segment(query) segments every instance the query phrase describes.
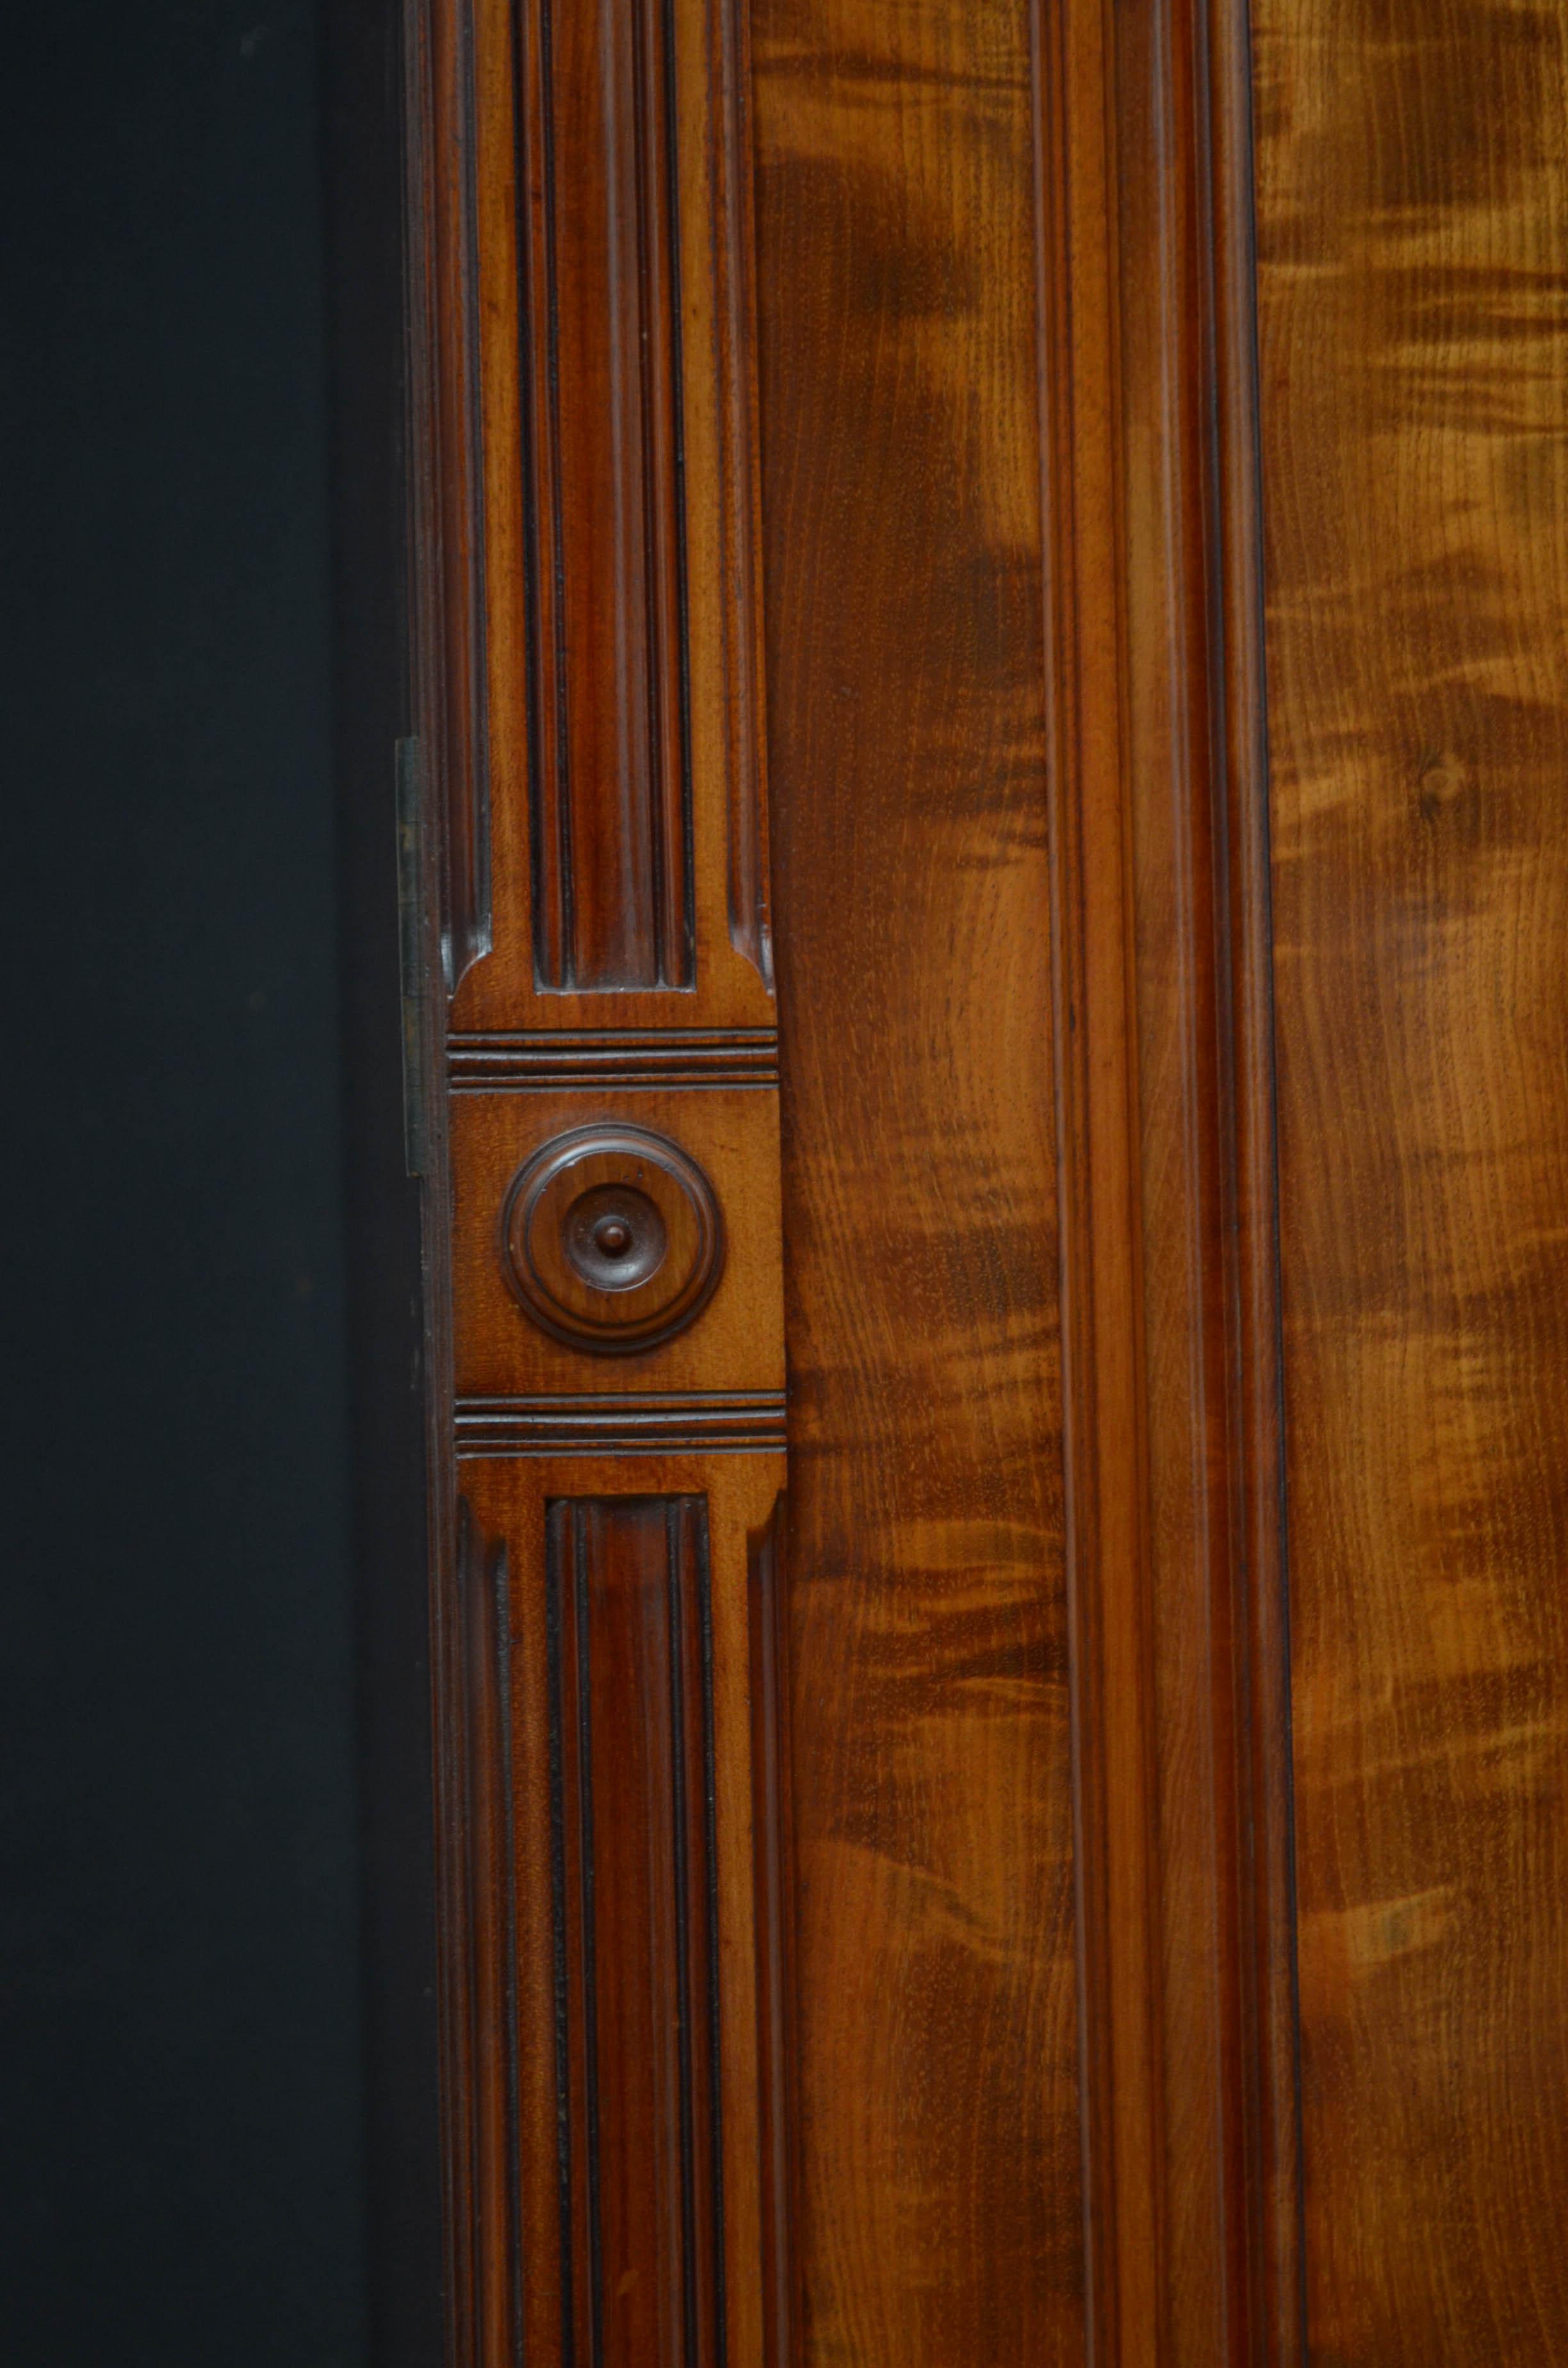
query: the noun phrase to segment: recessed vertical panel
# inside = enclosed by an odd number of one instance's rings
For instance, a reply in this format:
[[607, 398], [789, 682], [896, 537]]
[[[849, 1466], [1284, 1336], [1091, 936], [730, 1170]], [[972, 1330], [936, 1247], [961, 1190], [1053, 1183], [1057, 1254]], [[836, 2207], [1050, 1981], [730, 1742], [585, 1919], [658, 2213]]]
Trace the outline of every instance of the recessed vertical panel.
[[[452, 69], [428, 96], [438, 107], [426, 178], [445, 207], [434, 290], [472, 330], [451, 348], [450, 384], [426, 408], [431, 484], [445, 489], [452, 515], [429, 553], [430, 681], [421, 707], [431, 776], [483, 796], [486, 926], [455, 971], [457, 1023], [468, 1030], [605, 1026], [608, 995], [618, 1027], [772, 1024], [746, 11], [720, 0], [429, 0], [433, 45]], [[480, 663], [483, 765], [475, 771], [441, 706], [437, 642], [455, 633]], [[456, 880], [466, 859], [463, 814], [442, 814], [440, 866]], [[472, 581], [483, 588], [482, 634], [461, 641]]]
[[551, 1667], [561, 2205], [570, 2356], [616, 2368], [713, 2368], [722, 2356], [724, 2262], [719, 2085], [710, 1585], [705, 1507], [699, 1498], [557, 1500], [548, 1507], [547, 1584]]
[[683, 622], [678, 250], [672, 149], [673, 33], [668, 0], [595, 0], [595, 6], [520, 0], [518, 50], [524, 554], [530, 607], [528, 643], [533, 936], [538, 984], [545, 989], [686, 987], [692, 983], [693, 944], [687, 657]]
[[[462, 1456], [454, 1649], [445, 1676], [444, 2009], [450, 2152], [452, 2354], [460, 2368], [797, 2368], [765, 2332], [778, 2324], [770, 2299], [790, 2288], [789, 2213], [770, 2208], [770, 2165], [790, 2157], [788, 2068], [768, 2052], [768, 2033], [787, 2027], [792, 1882], [776, 1654], [760, 1650], [754, 1628], [783, 1458], [776, 1452], [481, 1452]], [[774, 1577], [762, 1580], [777, 1628], [783, 1604]]]

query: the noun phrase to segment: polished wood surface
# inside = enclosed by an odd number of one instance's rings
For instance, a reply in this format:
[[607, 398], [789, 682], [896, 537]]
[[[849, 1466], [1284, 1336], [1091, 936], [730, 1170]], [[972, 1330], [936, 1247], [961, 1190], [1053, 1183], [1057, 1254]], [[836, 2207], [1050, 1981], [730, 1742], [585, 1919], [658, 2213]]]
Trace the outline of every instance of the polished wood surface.
[[800, 2208], [801, 2154], [796, 2093], [798, 2002], [795, 1898], [794, 1803], [786, 1503], [780, 1497], [766, 1526], [751, 1532], [749, 1546], [749, 1673], [753, 1761], [753, 1814], [759, 2150], [760, 2303], [763, 2368], [793, 2368], [801, 2357], [801, 2260], [796, 2237]]
[[1563, 1018], [1568, 987], [1568, 15], [1555, 0], [1388, 10], [1367, 0], [1256, 0], [1257, 174], [1304, 2119], [1311, 2356], [1348, 2368], [1568, 2360], [1568, 1083]]
[[[725, 0], [431, 0], [431, 14], [472, 69], [453, 77], [447, 141], [471, 165], [467, 379], [471, 531], [483, 554], [480, 749], [489, 901], [483, 941], [465, 964], [453, 960], [454, 1027], [466, 1030], [772, 1026], [751, 256], [751, 171], [745, 12]], [[464, 456], [449, 437], [449, 474]]]
[[656, 0], [627, 0], [616, 10], [529, 8], [518, 13], [520, 245], [527, 331], [523, 394], [525, 592], [529, 621], [531, 898], [536, 976], [548, 988], [689, 985], [693, 951], [688, 752], [683, 711], [683, 541], [676, 452], [680, 432], [677, 233], [673, 211], [670, 30]]
[[631, 2368], [702, 2368], [777, 2359], [763, 2339], [764, 2301], [790, 2274], [762, 2254], [789, 2233], [773, 2211], [772, 2170], [787, 2155], [776, 2089], [758, 2078], [777, 2018], [786, 1806], [770, 1788], [782, 1761], [753, 1748], [759, 1720], [777, 1722], [767, 1666], [753, 1667], [759, 1565], [776, 1515], [784, 1459], [778, 1454], [622, 1451], [532, 1459], [494, 1452], [462, 1459], [457, 1526], [463, 1667], [443, 1740], [455, 1749], [449, 1848], [461, 1924], [449, 1962], [449, 2078], [463, 2108], [454, 2174], [453, 2359], [496, 2368], [517, 2358]]
[[[1248, 46], [1244, 8], [1150, 6], [1102, 12], [1066, 8], [1079, 133], [1065, 140], [1064, 211], [1085, 253], [1115, 259], [1074, 275], [1085, 295], [1055, 317], [1054, 412], [1073, 424], [1053, 506], [1065, 546], [1053, 571], [1085, 701], [1101, 718], [1094, 743], [1063, 752], [1058, 803], [1067, 884], [1057, 928], [1083, 1019], [1061, 1066], [1099, 1123], [1062, 1136], [1080, 1170], [1076, 1257], [1084, 1371], [1120, 1364], [1120, 1397], [1096, 1406], [1069, 1374], [1068, 1406], [1080, 1430], [1093, 1416], [1088, 1477], [1120, 1519], [1080, 1560], [1088, 1638], [1098, 1645], [1104, 1835], [1122, 1862], [1097, 1941], [1107, 2029], [1090, 2150], [1109, 2160], [1090, 2204], [1098, 2356], [1295, 2368], [1304, 2360], [1278, 1300], [1276, 1174]], [[1108, 92], [1108, 133], [1096, 139], [1096, 87]]]
[[789, 1562], [793, 1666], [802, 2357], [816, 2364], [1078, 2362], [1084, 2356], [1078, 2059], [1057, 1296], [1030, 23], [1017, 0], [939, 9], [904, 0], [759, 0], [752, 10], [770, 771], [781, 1017], [791, 1465]]
[[[772, 1088], [623, 1088], [608, 1093], [597, 1083], [568, 1089], [452, 1094], [449, 1122], [453, 1177], [450, 1256], [458, 1297], [453, 1347], [456, 1397], [498, 1400], [574, 1391], [588, 1397], [640, 1392], [781, 1393], [785, 1381], [777, 1116]], [[651, 1348], [593, 1357], [528, 1319], [509, 1280], [502, 1231], [510, 1189], [531, 1157], [587, 1126], [613, 1120], [649, 1133], [696, 1163], [711, 1186], [724, 1231], [723, 1264], [711, 1297], [689, 1327]], [[605, 1293], [602, 1304], [612, 1315], [627, 1294]]]
[[411, 54], [420, 748], [407, 755], [414, 1152], [425, 1170], [445, 2064], [454, 2368], [1403, 2368], [1406, 2362], [1568, 2362], [1568, 2293], [1555, 2237], [1568, 2193], [1562, 1452], [1568, 1391], [1562, 632], [1567, 22], [1558, 0], [1387, 12], [1358, 1], [863, 0], [418, 0]]
[[546, 1513], [546, 1615], [551, 1672], [558, 2015], [555, 2071], [561, 2103], [563, 2269], [574, 2353], [619, 2368], [713, 2368], [722, 2357], [723, 2246], [722, 2117], [720, 2113], [711, 1565], [704, 1497], [552, 1499]]
[[410, 916], [414, 1155], [425, 1176], [449, 2346], [452, 2367], [794, 2368], [790, 1978], [793, 1899], [778, 1519], [786, 1443], [777, 1042], [771, 973], [756, 521], [748, 106], [744, 17], [722, 0], [433, 0], [411, 13], [419, 608], [418, 749], [403, 768], [422, 901]]
[[[484, 1525], [526, 1636], [551, 1504], [692, 1494], [720, 1537], [719, 1460], [790, 1456], [791, 1521], [748, 1520], [749, 1629], [715, 1643], [715, 1687], [749, 1702], [753, 1859], [744, 2029], [721, 2018], [726, 2095], [754, 2045], [757, 2086], [723, 2258], [732, 2356], [791, 2368], [820, 2361], [1244, 2359], [1260, 2339], [1293, 2191], [1271, 2102], [1280, 1721], [1249, 1742], [1246, 1704], [1279, 1681], [1268, 1441], [1249, 1412], [1271, 1389], [1267, 1046], [1257, 1007], [1259, 771], [1196, 761], [1210, 736], [1254, 729], [1239, 632], [1209, 630], [1199, 586], [1245, 610], [1255, 484], [1239, 14], [1221, 10], [1211, 59], [1181, 0], [1111, 23], [1101, 5], [672, 6], [609, 14], [483, 0], [465, 83], [462, 15], [449, 18], [450, 136], [471, 152], [479, 307], [468, 350], [482, 422], [488, 931], [439, 1015], [432, 1293], [437, 1476]], [[496, 2157], [495, 1915], [540, 1952], [540, 1749], [512, 1764], [512, 1839], [495, 1840], [497, 1754], [461, 1579], [438, 1607], [446, 1736], [463, 1764], [447, 1847], [460, 1872], [477, 1834], [501, 1875], [451, 1898], [454, 2248], [491, 2260], [511, 2210], [538, 2277], [492, 2275], [456, 2338], [485, 2367], [519, 2322], [547, 2360], [598, 2324], [562, 2268], [543, 2155]], [[711, 1179], [727, 1247], [712, 1304], [681, 1335], [585, 1356], [538, 1294], [572, 1286], [564, 1239], [532, 1252], [517, 1232], [527, 1178], [585, 1125], [652, 1128]], [[665, 972], [673, 805], [647, 805], [672, 684], [687, 700], [680, 813], [692, 849], [693, 983]], [[550, 447], [553, 306], [588, 308], [569, 438]], [[581, 131], [571, 268], [549, 194], [552, 103]], [[622, 717], [575, 785], [558, 761], [574, 700]], [[675, 645], [660, 628], [659, 518], [677, 518], [687, 607]], [[676, 258], [680, 347], [619, 334]], [[771, 1029], [768, 901], [759, 888], [769, 773], [784, 1034]], [[534, 2041], [519, 2044], [519, 2130], [542, 2123], [556, 2089]], [[631, 2113], [625, 2147], [653, 2176], [670, 2131]], [[546, 616], [567, 579], [599, 589], [564, 635]], [[620, 518], [617, 472], [666, 470]], [[639, 179], [655, 151], [676, 165], [673, 200]], [[655, 52], [674, 84], [631, 106]], [[782, 1075], [786, 1123], [782, 1204], [774, 1105]], [[1133, 199], [1123, 165], [1165, 159]], [[451, 817], [434, 870], [455, 879]]]

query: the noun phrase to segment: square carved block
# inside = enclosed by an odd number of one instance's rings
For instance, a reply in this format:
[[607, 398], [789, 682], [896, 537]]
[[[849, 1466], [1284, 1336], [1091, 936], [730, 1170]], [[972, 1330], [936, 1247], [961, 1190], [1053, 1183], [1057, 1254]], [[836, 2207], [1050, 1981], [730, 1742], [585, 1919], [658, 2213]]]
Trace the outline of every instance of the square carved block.
[[[784, 1381], [778, 1117], [772, 1092], [740, 1089], [501, 1091], [457, 1093], [451, 1106], [455, 1388], [459, 1399], [578, 1393], [782, 1391]], [[672, 1327], [656, 1336], [666, 1304]]]

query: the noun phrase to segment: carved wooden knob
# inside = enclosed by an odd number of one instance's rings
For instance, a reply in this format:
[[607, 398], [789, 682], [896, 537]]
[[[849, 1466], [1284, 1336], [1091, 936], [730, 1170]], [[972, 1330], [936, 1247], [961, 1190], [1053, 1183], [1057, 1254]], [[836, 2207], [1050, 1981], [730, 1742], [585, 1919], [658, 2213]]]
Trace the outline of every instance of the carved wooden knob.
[[501, 1211], [501, 1258], [506, 1281], [527, 1314], [547, 1333], [575, 1347], [603, 1353], [628, 1353], [657, 1346], [693, 1321], [711, 1295], [722, 1270], [723, 1226], [716, 1196], [699, 1166], [673, 1141], [636, 1126], [607, 1123], [581, 1127], [554, 1137], [532, 1156], [513, 1179]]

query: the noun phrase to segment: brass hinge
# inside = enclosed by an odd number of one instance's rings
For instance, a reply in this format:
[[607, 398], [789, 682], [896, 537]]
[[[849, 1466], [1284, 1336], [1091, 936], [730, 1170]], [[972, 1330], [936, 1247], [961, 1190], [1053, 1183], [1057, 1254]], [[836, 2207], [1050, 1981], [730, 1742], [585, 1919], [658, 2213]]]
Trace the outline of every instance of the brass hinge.
[[398, 740], [395, 749], [395, 794], [401, 985], [403, 1088], [405, 1171], [413, 1178], [424, 1174], [426, 1104], [424, 1012], [424, 926], [420, 816], [422, 773], [419, 739], [414, 735]]

